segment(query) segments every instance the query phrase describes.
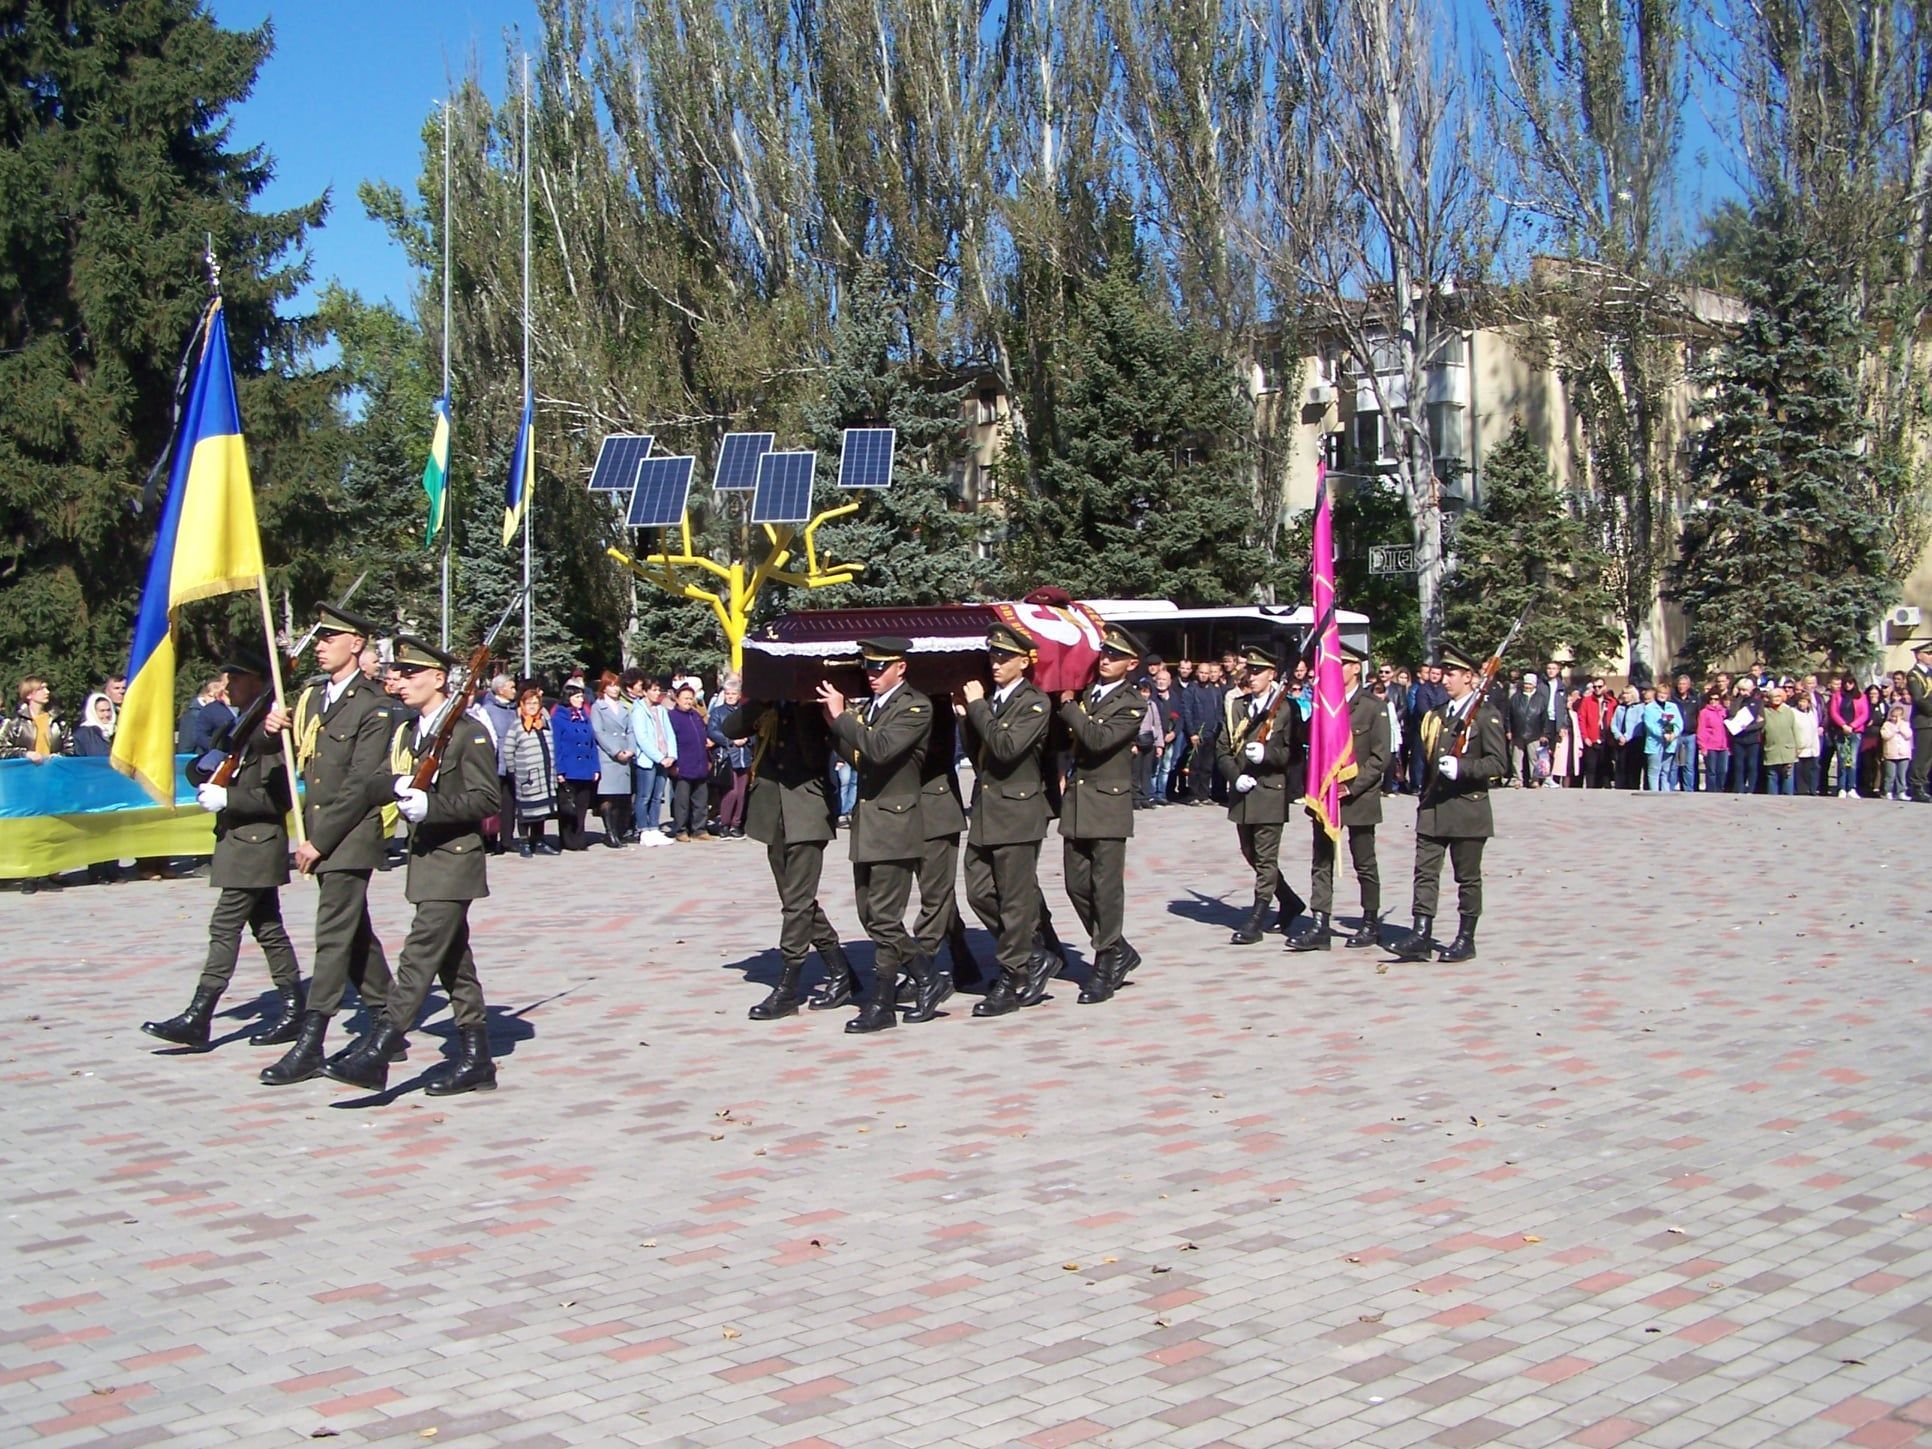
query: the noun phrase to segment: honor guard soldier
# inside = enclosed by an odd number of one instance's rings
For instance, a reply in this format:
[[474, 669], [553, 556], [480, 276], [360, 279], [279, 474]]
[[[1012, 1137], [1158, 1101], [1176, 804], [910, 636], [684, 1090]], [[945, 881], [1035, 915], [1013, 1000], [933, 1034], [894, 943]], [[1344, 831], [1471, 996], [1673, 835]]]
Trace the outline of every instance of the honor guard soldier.
[[826, 785], [831, 742], [819, 711], [790, 704], [747, 700], [721, 717], [718, 729], [729, 738], [756, 737], [749, 769], [750, 784], [745, 817], [747, 835], [764, 844], [782, 912], [778, 945], [782, 962], [780, 980], [767, 997], [748, 1010], [751, 1020], [772, 1020], [796, 1014], [799, 1003], [799, 983], [808, 950], [816, 948], [828, 972], [824, 984], [808, 1004], [814, 1011], [848, 1005], [856, 994], [857, 980], [843, 952], [839, 938], [817, 899], [826, 844], [835, 837], [835, 808]]
[[1914, 667], [1906, 673], [1906, 686], [1910, 707], [1909, 713], [1913, 734], [1912, 753], [1908, 776], [1910, 799], [1920, 803], [1932, 802], [1932, 793], [1928, 793], [1928, 775], [1932, 773], [1932, 639], [1923, 639], [1913, 643]]
[[1094, 962], [1079, 1001], [1086, 1004], [1108, 1001], [1142, 957], [1123, 937], [1126, 843], [1134, 832], [1134, 744], [1146, 712], [1145, 700], [1126, 682], [1147, 652], [1140, 639], [1121, 626], [1109, 623], [1104, 630], [1095, 683], [1083, 692], [1063, 691], [1058, 714], [1072, 738], [1071, 768], [1062, 799], [1059, 829], [1062, 837], [1065, 889], [1090, 939]]
[[1494, 832], [1489, 789], [1509, 774], [1507, 735], [1501, 715], [1478, 692], [1482, 671], [1458, 650], [1445, 648], [1441, 662], [1449, 702], [1423, 716], [1418, 739], [1425, 763], [1424, 783], [1418, 798], [1413, 893], [1414, 927], [1391, 947], [1398, 960], [1422, 961], [1436, 948], [1432, 936], [1443, 856], [1448, 853], [1458, 887], [1460, 922], [1456, 937], [1438, 956], [1445, 963], [1474, 958], [1476, 926], [1482, 910], [1481, 862], [1485, 842]]
[[[265, 1085], [284, 1085], [313, 1078], [323, 1071], [323, 1039], [347, 985], [353, 982], [373, 1025], [381, 1020], [391, 982], [388, 964], [367, 912], [367, 884], [384, 859], [384, 804], [389, 798], [389, 744], [382, 692], [359, 673], [358, 656], [376, 628], [362, 617], [331, 605], [320, 608], [314, 648], [326, 677], [301, 692], [293, 720], [297, 761], [303, 777], [303, 811], [307, 840], [294, 852], [297, 869], [317, 877], [318, 891], [312, 976], [298, 1035], [290, 1051], [260, 1074]], [[273, 709], [264, 721], [264, 731], [272, 737], [291, 724], [284, 712]]]
[[[1339, 822], [1347, 832], [1349, 852], [1360, 890], [1363, 918], [1360, 926], [1345, 944], [1353, 949], [1379, 945], [1380, 891], [1375, 832], [1381, 818], [1382, 785], [1392, 747], [1386, 706], [1361, 685], [1366, 655], [1345, 641], [1340, 646], [1343, 679], [1349, 711], [1355, 775], [1343, 784]], [[1331, 949], [1330, 919], [1338, 844], [1318, 819], [1313, 824], [1310, 917], [1289, 936], [1287, 948], [1296, 952]]]
[[1231, 944], [1254, 944], [1262, 939], [1271, 905], [1279, 903], [1279, 924], [1286, 928], [1303, 909], [1303, 901], [1283, 880], [1279, 867], [1279, 846], [1290, 807], [1286, 776], [1299, 742], [1302, 722], [1297, 704], [1285, 696], [1276, 659], [1266, 647], [1249, 646], [1240, 655], [1247, 668], [1245, 692], [1226, 696], [1221, 731], [1217, 741], [1217, 769], [1231, 787], [1228, 815], [1236, 824], [1242, 856], [1254, 873], [1254, 895], [1250, 914], [1231, 935]]
[[[227, 786], [214, 785], [209, 778], [235, 748], [234, 741], [217, 741], [218, 754], [211, 762], [206, 755], [190, 766], [191, 775], [200, 776], [196, 794], [201, 807], [214, 815], [215, 844], [210, 867], [209, 883], [221, 892], [209, 921], [209, 949], [197, 988], [187, 1009], [173, 1019], [143, 1023], [143, 1032], [177, 1045], [207, 1048], [213, 1011], [235, 972], [242, 927], [249, 928], [264, 954], [279, 1000], [279, 1012], [248, 1039], [256, 1046], [292, 1043], [299, 1029], [303, 1004], [297, 957], [282, 920], [279, 890], [289, 879], [286, 816], [291, 807], [290, 783], [278, 743], [257, 732], [240, 744], [238, 763]], [[228, 676], [228, 699], [239, 716], [245, 716], [268, 686], [269, 665], [258, 653], [237, 651], [221, 666]]]
[[[952, 713], [936, 705], [921, 771], [920, 814], [923, 845], [916, 881], [919, 908], [910, 931], [919, 957], [936, 971], [939, 948], [948, 947], [953, 967], [977, 977], [977, 968], [964, 941], [964, 923], [959, 908], [957, 890], [961, 836], [968, 827], [957, 774], [957, 727]], [[943, 972], [939, 999], [952, 995], [954, 978], [951, 972]], [[900, 989], [901, 1004], [911, 1006], [917, 993], [905, 982]]]
[[997, 942], [998, 977], [972, 1014], [983, 1017], [1000, 1015], [1040, 1002], [1060, 958], [1036, 946], [1042, 907], [1037, 858], [1051, 818], [1045, 795], [1044, 753], [1051, 716], [1050, 701], [1026, 676], [1035, 653], [1031, 636], [1001, 622], [988, 629], [987, 646], [994, 690], [990, 697], [978, 680], [966, 681], [958, 714], [968, 722], [974, 741], [975, 782], [965, 870], [968, 903]]
[[419, 756], [429, 753], [454, 702], [446, 689], [456, 659], [420, 640], [404, 636], [395, 639], [393, 668], [398, 680], [398, 697], [414, 716], [396, 728], [388, 764], [400, 815], [408, 824], [406, 898], [416, 909], [379, 1025], [356, 1048], [328, 1062], [324, 1069], [330, 1078], [374, 1092], [385, 1090], [390, 1062], [400, 1056], [405, 1035], [414, 1028], [433, 979], [440, 982], [449, 1000], [458, 1035], [458, 1059], [426, 1086], [426, 1094], [437, 1097], [495, 1088], [497, 1078], [487, 1039], [487, 1010], [471, 950], [468, 917], [471, 902], [489, 895], [482, 822], [501, 806], [497, 757], [485, 725], [467, 716], [453, 722], [437, 771], [425, 790], [415, 788], [412, 779]]
[[931, 700], [904, 684], [911, 642], [901, 637], [880, 636], [859, 641], [863, 666], [873, 689], [869, 703], [848, 714], [844, 696], [826, 681], [816, 688], [836, 745], [852, 759], [859, 777], [850, 833], [856, 903], [862, 924], [875, 947], [875, 978], [872, 992], [858, 1017], [846, 1023], [846, 1032], [868, 1033], [896, 1026], [897, 977], [902, 970], [912, 976], [916, 993], [906, 1019], [913, 1022], [931, 1020], [949, 982], [921, 957], [903, 920], [927, 842], [921, 815], [922, 772], [934, 721]]

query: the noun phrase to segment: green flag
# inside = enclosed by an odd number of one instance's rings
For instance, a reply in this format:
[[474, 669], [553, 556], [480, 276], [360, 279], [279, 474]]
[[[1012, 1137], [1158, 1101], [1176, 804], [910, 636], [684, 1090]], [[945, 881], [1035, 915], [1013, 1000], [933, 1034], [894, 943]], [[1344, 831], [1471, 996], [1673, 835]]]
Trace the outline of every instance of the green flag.
[[447, 490], [447, 475], [451, 434], [451, 422], [448, 399], [439, 397], [435, 403], [435, 426], [429, 455], [421, 483], [428, 500], [428, 516], [425, 547], [432, 547], [446, 520]]

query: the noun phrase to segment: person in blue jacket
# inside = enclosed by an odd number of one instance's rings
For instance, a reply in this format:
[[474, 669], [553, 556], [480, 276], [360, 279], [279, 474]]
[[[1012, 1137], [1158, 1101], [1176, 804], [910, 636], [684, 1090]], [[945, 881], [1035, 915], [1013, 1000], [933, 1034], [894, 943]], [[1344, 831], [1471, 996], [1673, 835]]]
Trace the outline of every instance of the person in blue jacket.
[[600, 758], [582, 681], [572, 680], [564, 686], [563, 699], [552, 712], [552, 741], [559, 780], [558, 801], [561, 844], [565, 851], [582, 851], [589, 846], [584, 822], [593, 802], [600, 773]]

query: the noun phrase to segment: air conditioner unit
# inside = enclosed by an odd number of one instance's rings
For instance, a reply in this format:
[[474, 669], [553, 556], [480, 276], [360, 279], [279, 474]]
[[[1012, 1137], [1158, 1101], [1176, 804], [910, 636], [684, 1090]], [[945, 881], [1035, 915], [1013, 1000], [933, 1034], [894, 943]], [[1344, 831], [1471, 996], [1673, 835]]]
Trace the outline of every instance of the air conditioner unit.
[[1913, 630], [1919, 627], [1922, 619], [1921, 607], [1909, 605], [1899, 605], [1890, 610], [1887, 623], [1893, 631]]
[[1328, 382], [1318, 382], [1308, 386], [1306, 393], [1306, 405], [1324, 407], [1331, 405], [1335, 401], [1336, 390], [1333, 384]]

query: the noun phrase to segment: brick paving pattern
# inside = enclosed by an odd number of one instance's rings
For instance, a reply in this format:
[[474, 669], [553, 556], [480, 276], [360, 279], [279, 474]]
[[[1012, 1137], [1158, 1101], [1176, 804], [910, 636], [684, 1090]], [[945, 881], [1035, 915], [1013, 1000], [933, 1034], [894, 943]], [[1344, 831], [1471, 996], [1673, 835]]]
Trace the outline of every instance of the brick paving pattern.
[[[269, 1090], [254, 1076], [275, 1054], [244, 1042], [267, 978], [251, 942], [208, 1055], [159, 1051], [137, 1026], [186, 1002], [213, 894], [198, 880], [0, 897], [12, 962], [0, 975], [1, 1443], [58, 1445], [277, 1445], [328, 1432], [349, 1443], [877, 1446], [1790, 1445], [1932, 1443], [1932, 955], [1922, 814], [1885, 803], [1503, 794], [1478, 962], [1378, 970], [1372, 954], [1227, 947], [1246, 875], [1218, 810], [1175, 808], [1145, 817], [1130, 856], [1129, 932], [1148, 962], [1113, 1003], [1080, 1008], [1065, 981], [1041, 1009], [978, 1022], [959, 998], [941, 1021], [857, 1040], [834, 1012], [757, 1025], [744, 1016], [775, 973], [775, 913], [759, 847], [735, 842], [491, 865], [495, 895], [472, 915], [503, 1082], [498, 1092], [438, 1102], [409, 1087], [449, 1042], [441, 1003], [381, 1105], [326, 1080]], [[1391, 904], [1406, 908], [1411, 809], [1397, 801], [1381, 834]], [[849, 940], [859, 940], [841, 846], [833, 848], [824, 903]], [[407, 925], [399, 873], [374, 888], [377, 924], [393, 954]], [[284, 897], [305, 968], [312, 896], [298, 883]], [[1044, 869], [1057, 920], [1071, 925], [1051, 844]], [[1288, 869], [1305, 890], [1307, 839], [1295, 828]]]

